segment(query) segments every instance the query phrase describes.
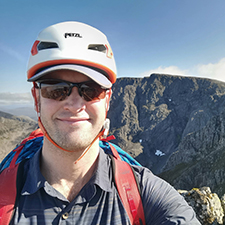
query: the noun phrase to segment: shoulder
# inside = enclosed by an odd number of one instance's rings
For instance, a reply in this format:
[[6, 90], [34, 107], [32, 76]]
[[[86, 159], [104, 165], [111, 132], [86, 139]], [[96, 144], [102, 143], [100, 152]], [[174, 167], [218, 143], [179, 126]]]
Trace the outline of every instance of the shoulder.
[[38, 150], [42, 147], [43, 141], [43, 136], [39, 136], [35, 137], [30, 136], [22, 141], [22, 142], [5, 157], [0, 164], [0, 173], [7, 168], [11, 167], [11, 168], [23, 161], [23, 160], [32, 158]]
[[142, 201], [146, 219], [149, 222], [146, 224], [179, 224], [198, 225], [200, 224], [195, 217], [195, 213], [191, 207], [187, 203], [181, 195], [168, 183], [155, 175], [148, 169], [144, 167], [136, 166], [132, 166], [138, 178], [141, 190]]

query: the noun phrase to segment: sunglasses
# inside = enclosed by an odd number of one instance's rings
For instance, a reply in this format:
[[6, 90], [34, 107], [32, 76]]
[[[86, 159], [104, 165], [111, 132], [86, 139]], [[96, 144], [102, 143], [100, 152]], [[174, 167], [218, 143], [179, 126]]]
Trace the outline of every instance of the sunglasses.
[[96, 100], [103, 99], [105, 98], [107, 89], [103, 87], [102, 87], [95, 82], [93, 81], [87, 81], [78, 83], [74, 83], [67, 81], [55, 79], [47, 79], [45, 80], [41, 80], [36, 83], [36, 88], [40, 88], [42, 97], [59, 101], [61, 101], [65, 100], [67, 96], [68, 96], [72, 93], [72, 89], [73, 87], [77, 87], [79, 95], [86, 101], [92, 101]]

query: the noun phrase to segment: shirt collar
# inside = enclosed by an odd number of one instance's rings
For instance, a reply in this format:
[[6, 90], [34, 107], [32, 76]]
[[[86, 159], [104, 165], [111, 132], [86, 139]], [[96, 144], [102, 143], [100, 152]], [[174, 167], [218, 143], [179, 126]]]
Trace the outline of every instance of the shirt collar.
[[96, 171], [90, 181], [97, 185], [102, 189], [105, 191], [110, 192], [112, 191], [112, 176], [111, 161], [110, 157], [106, 154], [105, 154], [104, 150], [100, 148], [98, 160], [98, 163]]
[[[40, 163], [41, 149], [39, 149], [39, 150], [25, 165], [25, 166], [24, 170], [27, 171], [26, 176], [26, 180], [23, 188], [21, 194], [23, 195], [32, 194], [38, 191], [40, 188], [45, 187], [47, 182], [41, 173], [40, 168]], [[90, 185], [94, 184], [99, 186], [102, 190], [109, 192], [113, 191], [112, 190], [112, 178], [111, 161], [110, 157], [100, 148], [97, 167], [95, 172], [92, 177], [86, 185]]]
[[35, 193], [37, 191], [42, 187], [44, 187], [46, 181], [40, 171], [40, 163], [41, 149], [39, 149], [35, 155], [24, 165], [24, 169], [25, 173], [27, 170], [26, 176], [26, 180], [21, 193], [22, 195], [31, 194]]

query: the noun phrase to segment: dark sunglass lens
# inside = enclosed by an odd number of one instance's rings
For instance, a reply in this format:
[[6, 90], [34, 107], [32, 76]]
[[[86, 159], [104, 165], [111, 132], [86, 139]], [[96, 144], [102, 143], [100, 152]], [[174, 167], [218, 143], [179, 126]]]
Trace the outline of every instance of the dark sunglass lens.
[[69, 87], [65, 87], [61, 86], [52, 85], [50, 86], [42, 87], [41, 89], [41, 93], [44, 98], [47, 98], [55, 100], [60, 101], [64, 100], [67, 96], [69, 91]]
[[96, 94], [96, 92], [94, 88], [88, 87], [81, 87], [81, 94], [86, 101], [91, 101], [95, 98]]
[[83, 97], [86, 101], [90, 101], [94, 100], [103, 99], [105, 96], [105, 90], [100, 87], [99, 85], [91, 84], [85, 84], [81, 86], [80, 90]]

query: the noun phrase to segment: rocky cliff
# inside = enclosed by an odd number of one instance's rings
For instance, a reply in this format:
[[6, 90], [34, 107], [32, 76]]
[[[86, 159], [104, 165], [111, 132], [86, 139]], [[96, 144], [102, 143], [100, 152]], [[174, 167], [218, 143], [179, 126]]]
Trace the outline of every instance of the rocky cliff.
[[8, 113], [2, 112], [0, 110], [0, 150], [1, 148], [0, 155], [0, 162], [5, 157], [7, 153], [16, 147], [17, 143], [18, 144], [25, 138], [35, 129], [38, 127], [37, 122], [33, 120], [28, 117], [24, 116], [17, 117]]
[[[111, 121], [111, 127], [110, 134], [114, 134], [117, 138], [113, 142], [117, 144], [129, 153], [145, 166], [168, 181], [177, 188], [189, 190], [194, 187], [208, 186], [220, 196], [225, 193], [225, 174], [224, 170], [225, 166], [224, 160], [225, 124], [225, 83], [207, 79], [200, 78], [152, 74], [151, 76], [143, 78], [119, 78], [113, 87], [113, 94], [110, 109], [108, 116]], [[14, 147], [38, 125], [35, 121], [21, 117], [17, 117], [7, 114], [0, 113], [0, 139], [1, 155], [3, 156]]]
[[193, 208], [196, 213], [198, 220], [204, 225], [212, 225], [225, 224], [224, 222], [225, 204], [225, 194], [220, 200], [216, 193], [212, 193], [210, 188], [208, 187], [203, 187], [201, 188], [193, 188], [193, 189], [189, 191], [183, 190], [178, 190], [178, 191], [185, 199], [188, 203]]
[[[149, 77], [141, 78], [119, 78], [113, 87], [113, 94], [110, 109], [108, 116], [111, 121], [111, 125], [110, 134], [116, 135], [116, 140], [112, 141], [129, 153], [143, 165], [147, 167], [170, 183], [177, 189], [191, 190], [190, 191], [179, 191], [195, 210], [203, 224], [223, 224], [225, 197], [225, 126], [225, 83], [207, 79], [199, 78], [153, 74]], [[23, 117], [16, 117], [12, 115], [0, 112], [0, 137], [1, 159], [33, 130], [37, 128], [36, 121]], [[205, 186], [212, 188], [202, 188]], [[191, 189], [199, 187], [201, 189]]]
[[145, 166], [168, 181], [177, 188], [188, 189], [195, 187], [210, 186], [213, 192], [217, 192], [221, 196], [225, 191], [225, 163], [224, 159], [225, 155], [224, 147], [225, 137], [225, 83], [207, 79], [199, 78], [153, 74], [149, 77], [141, 78], [119, 78], [113, 88], [113, 94], [109, 116], [111, 123], [111, 133], [115, 135], [117, 139], [114, 142], [120, 146], [133, 156]]

